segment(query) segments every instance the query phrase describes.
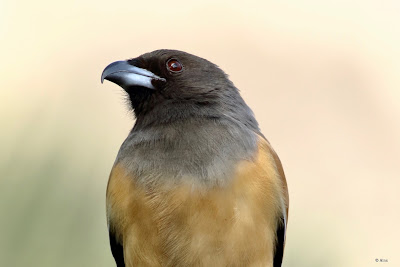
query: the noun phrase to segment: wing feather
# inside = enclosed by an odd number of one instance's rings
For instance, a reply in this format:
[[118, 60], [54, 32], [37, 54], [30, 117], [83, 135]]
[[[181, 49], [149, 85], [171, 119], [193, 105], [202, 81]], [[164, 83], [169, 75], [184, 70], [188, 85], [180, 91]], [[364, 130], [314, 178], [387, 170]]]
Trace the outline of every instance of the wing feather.
[[283, 258], [285, 243], [286, 231], [288, 215], [289, 199], [287, 183], [282, 165], [280, 160], [278, 156], [271, 146], [267, 140], [269, 150], [274, 160], [279, 176], [281, 180], [283, 197], [282, 195], [283, 209], [277, 225], [276, 234], [276, 240], [274, 254], [274, 262], [273, 267], [281, 267]]

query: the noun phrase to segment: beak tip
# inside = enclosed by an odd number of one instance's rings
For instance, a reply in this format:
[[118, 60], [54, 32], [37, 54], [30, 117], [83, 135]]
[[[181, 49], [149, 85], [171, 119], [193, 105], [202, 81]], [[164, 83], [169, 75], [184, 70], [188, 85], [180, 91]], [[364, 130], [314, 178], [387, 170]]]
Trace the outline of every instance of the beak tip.
[[108, 76], [104, 74], [104, 70], [101, 76], [101, 84], [103, 84], [105, 79], [105, 78]]

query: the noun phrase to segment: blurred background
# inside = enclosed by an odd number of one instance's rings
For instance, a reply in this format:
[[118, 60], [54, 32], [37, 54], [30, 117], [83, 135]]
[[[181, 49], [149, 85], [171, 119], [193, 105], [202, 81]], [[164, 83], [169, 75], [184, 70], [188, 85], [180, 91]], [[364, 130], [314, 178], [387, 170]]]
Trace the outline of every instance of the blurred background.
[[92, 1], [0, 0], [0, 266], [115, 266], [109, 247], [105, 215], [105, 191], [109, 173], [120, 145], [135, 122], [125, 105], [123, 91], [113, 83], [100, 84], [101, 71], [111, 62], [132, 57], [160, 48], [180, 49], [205, 58], [215, 63], [227, 72], [255, 113], [262, 130], [279, 154], [286, 172], [290, 194], [290, 210], [284, 266], [306, 267], [329, 266], [335, 267], [400, 266], [400, 207], [400, 15], [400, 1], [325, 1], [309, 0], [287, 1]]

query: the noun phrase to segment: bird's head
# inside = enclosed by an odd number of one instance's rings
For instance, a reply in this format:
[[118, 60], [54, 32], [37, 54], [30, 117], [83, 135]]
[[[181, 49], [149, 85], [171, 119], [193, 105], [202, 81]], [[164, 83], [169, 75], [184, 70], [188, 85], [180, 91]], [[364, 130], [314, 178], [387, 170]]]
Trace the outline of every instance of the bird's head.
[[105, 68], [101, 77], [101, 81], [108, 80], [121, 86], [128, 94], [131, 106], [138, 120], [145, 116], [164, 121], [164, 122], [191, 116], [209, 117], [217, 117], [235, 112], [240, 118], [248, 114], [244, 120], [254, 120], [252, 113], [241, 97], [237, 89], [222, 70], [212, 63], [202, 58], [178, 50], [157, 50], [132, 59], [112, 63]]

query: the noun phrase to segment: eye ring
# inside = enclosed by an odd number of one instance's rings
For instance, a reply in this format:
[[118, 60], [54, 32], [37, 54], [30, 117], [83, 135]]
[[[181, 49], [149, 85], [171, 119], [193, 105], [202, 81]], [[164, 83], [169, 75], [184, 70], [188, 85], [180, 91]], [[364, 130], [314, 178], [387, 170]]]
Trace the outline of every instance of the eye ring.
[[175, 58], [170, 58], [172, 59], [167, 60], [166, 64], [166, 68], [171, 72], [174, 73], [178, 73], [183, 71], [183, 64]]

